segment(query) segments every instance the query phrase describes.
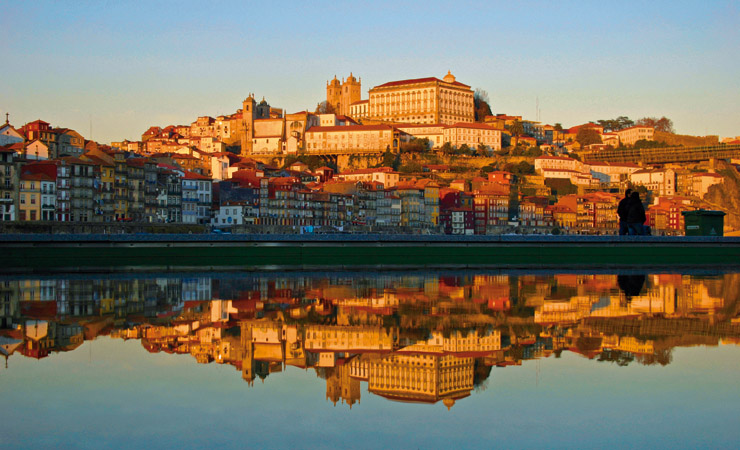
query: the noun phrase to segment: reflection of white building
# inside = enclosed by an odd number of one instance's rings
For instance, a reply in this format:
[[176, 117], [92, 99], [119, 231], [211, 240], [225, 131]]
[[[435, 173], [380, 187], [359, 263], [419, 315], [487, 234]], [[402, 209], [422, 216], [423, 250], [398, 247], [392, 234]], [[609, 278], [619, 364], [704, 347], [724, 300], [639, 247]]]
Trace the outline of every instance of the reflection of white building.
[[607, 335], [602, 338], [602, 348], [606, 349], [617, 350], [634, 354], [651, 354], [655, 353], [654, 340], [641, 340], [632, 336]]
[[477, 353], [487, 353], [499, 350], [501, 349], [501, 336], [500, 331], [496, 330], [490, 331], [483, 335], [479, 335], [474, 329], [466, 333], [459, 331], [453, 331], [449, 337], [445, 337], [443, 333], [439, 332], [433, 332], [431, 338], [425, 341], [420, 341], [412, 345], [403, 348], [397, 353], [409, 353], [420, 352], [464, 354]]
[[305, 350], [343, 351], [358, 350], [376, 350], [391, 351], [397, 339], [397, 330], [393, 328], [388, 330], [378, 326], [323, 326], [316, 325], [307, 327], [305, 334]]
[[468, 396], [473, 387], [474, 377], [474, 359], [469, 357], [461, 358], [449, 355], [423, 354], [406, 354], [394, 353], [369, 362], [368, 367], [368, 391], [392, 400], [408, 402], [435, 403], [441, 399], [448, 408], [454, 405], [456, 400]]
[[534, 319], [535, 323], [574, 323], [590, 315], [592, 302], [592, 298], [588, 296], [574, 296], [566, 301], [556, 300], [545, 300], [543, 304], [535, 309]]

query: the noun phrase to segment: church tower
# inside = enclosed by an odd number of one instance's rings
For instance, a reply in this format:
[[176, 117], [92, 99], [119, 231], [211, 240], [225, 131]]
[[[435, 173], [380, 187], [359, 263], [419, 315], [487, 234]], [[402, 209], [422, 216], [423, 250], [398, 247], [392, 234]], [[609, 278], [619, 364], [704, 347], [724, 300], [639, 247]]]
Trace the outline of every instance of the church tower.
[[361, 100], [361, 79], [357, 80], [351, 72], [349, 77], [342, 83], [341, 101], [340, 108], [337, 108], [337, 114], [346, 115], [350, 115], [350, 105]]
[[359, 80], [351, 74], [340, 83], [335, 74], [334, 79], [327, 83], [327, 96], [326, 101], [334, 110], [337, 115], [350, 115], [350, 105], [361, 100], [361, 79]]
[[342, 88], [339, 81], [335, 75], [334, 79], [327, 83], [327, 88], [326, 86], [327, 93], [326, 100], [327, 104], [331, 106], [338, 115], [341, 102]]
[[243, 131], [241, 139], [241, 156], [247, 156], [251, 154], [254, 134], [254, 121], [256, 114], [255, 108], [256, 104], [253, 94], [250, 94], [248, 98], [243, 101], [242, 116], [242, 127]]

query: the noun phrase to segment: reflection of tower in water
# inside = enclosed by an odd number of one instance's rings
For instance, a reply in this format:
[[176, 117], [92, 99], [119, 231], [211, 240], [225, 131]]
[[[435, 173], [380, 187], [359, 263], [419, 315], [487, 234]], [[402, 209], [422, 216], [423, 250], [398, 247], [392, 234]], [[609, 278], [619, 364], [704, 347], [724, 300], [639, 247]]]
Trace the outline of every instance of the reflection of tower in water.
[[331, 369], [326, 379], [326, 398], [332, 401], [335, 406], [340, 401], [352, 407], [355, 403], [359, 403], [361, 394], [360, 385], [360, 380], [352, 377], [349, 362], [348, 361]]

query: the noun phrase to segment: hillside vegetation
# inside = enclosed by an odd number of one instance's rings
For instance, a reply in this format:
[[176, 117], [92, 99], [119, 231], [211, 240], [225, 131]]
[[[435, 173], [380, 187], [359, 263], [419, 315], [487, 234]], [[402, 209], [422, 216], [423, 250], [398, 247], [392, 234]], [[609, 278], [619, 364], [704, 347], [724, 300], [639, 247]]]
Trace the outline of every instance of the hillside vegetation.
[[658, 142], [664, 142], [670, 146], [680, 146], [691, 147], [717, 145], [719, 142], [718, 136], [700, 136], [680, 135], [656, 130], [654, 134], [654, 140]]
[[724, 179], [722, 183], [711, 186], [703, 199], [712, 209], [722, 210], [726, 212], [725, 221], [725, 230], [728, 231], [740, 230], [740, 174], [732, 167], [728, 164], [718, 160], [718, 173], [722, 175]]

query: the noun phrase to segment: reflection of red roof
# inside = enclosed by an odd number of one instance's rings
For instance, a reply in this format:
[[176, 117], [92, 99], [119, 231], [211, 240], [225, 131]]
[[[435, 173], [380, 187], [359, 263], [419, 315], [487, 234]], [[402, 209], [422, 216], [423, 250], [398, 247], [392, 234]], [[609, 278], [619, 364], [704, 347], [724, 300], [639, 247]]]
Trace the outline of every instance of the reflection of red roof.
[[50, 319], [56, 318], [57, 312], [57, 303], [54, 301], [20, 301], [21, 313], [22, 315], [30, 318], [39, 319], [45, 318]]

